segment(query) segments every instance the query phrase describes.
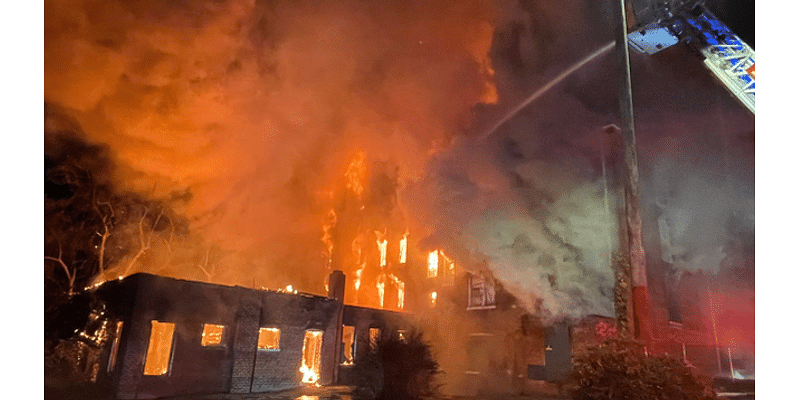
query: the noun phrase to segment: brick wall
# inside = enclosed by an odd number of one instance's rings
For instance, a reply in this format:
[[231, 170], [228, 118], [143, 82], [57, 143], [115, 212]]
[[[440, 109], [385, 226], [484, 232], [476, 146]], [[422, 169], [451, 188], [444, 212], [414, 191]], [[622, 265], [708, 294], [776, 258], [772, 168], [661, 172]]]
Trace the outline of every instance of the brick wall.
[[[130, 314], [125, 317], [115, 379], [117, 397], [121, 399], [156, 397], [188, 394], [233, 392], [238, 393], [273, 391], [299, 386], [303, 339], [307, 329], [323, 330], [321, 384], [331, 384], [333, 377], [333, 364], [336, 336], [336, 317], [340, 304], [324, 297], [269, 292], [171, 279], [138, 273], [128, 278], [136, 288], [124, 303], [135, 303]], [[170, 367], [167, 375], [146, 377], [143, 373], [152, 320], [175, 323]], [[257, 350], [258, 332], [260, 327], [276, 327], [281, 330], [280, 349], [276, 351]], [[206, 323], [225, 325], [227, 332], [223, 337], [223, 346], [205, 347], [201, 345], [202, 326]], [[118, 302], [109, 307], [122, 307]]]

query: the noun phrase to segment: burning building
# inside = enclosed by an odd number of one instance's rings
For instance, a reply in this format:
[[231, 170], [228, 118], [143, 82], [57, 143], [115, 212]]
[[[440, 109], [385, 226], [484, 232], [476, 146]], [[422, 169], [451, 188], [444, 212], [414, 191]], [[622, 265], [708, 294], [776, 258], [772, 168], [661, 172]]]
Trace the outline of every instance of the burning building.
[[[129, 225], [139, 256], [126, 258], [124, 268], [108, 265], [109, 277], [144, 271], [182, 281], [139, 274], [102, 285], [120, 315], [111, 326], [118, 334], [106, 350], [111, 370], [99, 374], [124, 393], [178, 393], [214, 370], [218, 374], [195, 388], [213, 391], [272, 390], [318, 379], [321, 384], [347, 381], [348, 368], [373, 335], [395, 334], [399, 328], [367, 322], [413, 319], [426, 331], [445, 373], [447, 391], [531, 390], [559, 378], [580, 330], [600, 335], [613, 313], [610, 257], [615, 246], [616, 205], [600, 194], [596, 146], [585, 143], [608, 118], [601, 74], [585, 70], [593, 84], [572, 86], [537, 107], [537, 117], [507, 126], [489, 141], [472, 140], [477, 131], [562, 66], [605, 39], [601, 3], [554, 5], [544, 1], [462, 3], [417, 1], [382, 4], [368, 1], [320, 2], [140, 2], [70, 3], [46, 1], [45, 70], [46, 136], [73, 129], [84, 140], [108, 147], [109, 159], [120, 166], [110, 175], [116, 188], [157, 198], [178, 199], [176, 213], [187, 217], [192, 238], [181, 243], [164, 228], [164, 241], [145, 239], [140, 224]], [[711, 345], [711, 358], [718, 371], [737, 351], [733, 344], [749, 338], [721, 329], [738, 316], [730, 310], [712, 310], [720, 303], [693, 273], [660, 286], [668, 268], [648, 258], [655, 333], [668, 352], [691, 359]], [[681, 120], [675, 131], [707, 132], [707, 118], [686, 110], [686, 84], [662, 84], [647, 87], [662, 102], [680, 104], [675, 115], [647, 115], [638, 120], [669, 143], [649, 148], [652, 155], [667, 147], [692, 148], [694, 142], [672, 141], [663, 125]], [[322, 294], [336, 289], [328, 277], [336, 270], [347, 276], [340, 306], [325, 297], [294, 294], [294, 288]], [[303, 316], [290, 322], [269, 311], [279, 303]], [[256, 283], [296, 285], [283, 293], [255, 291]], [[195, 372], [185, 372], [184, 355], [199, 353]], [[572, 313], [577, 318], [568, 324], [555, 319]], [[747, 125], [751, 119], [735, 118], [728, 125]], [[696, 304], [710, 304], [709, 309], [692, 315]], [[645, 243], [650, 256], [658, 241]], [[111, 235], [124, 243], [126, 231]], [[700, 104], [718, 101], [704, 94]], [[683, 70], [663, 74], [683, 77]]]
[[[328, 297], [292, 292], [270, 291], [179, 280], [146, 274], [135, 274], [122, 280], [107, 283], [95, 290], [107, 307], [106, 316], [112, 321], [98, 365], [97, 384], [111, 389], [113, 396], [121, 399], [146, 398], [203, 393], [242, 393], [278, 391], [305, 385], [327, 385], [353, 379], [342, 370], [353, 364], [354, 352], [368, 347], [370, 342], [411, 329], [408, 321], [396, 312], [343, 305], [341, 296], [345, 279], [337, 279]], [[348, 345], [337, 346], [337, 341]], [[350, 349], [341, 353], [340, 348]]]

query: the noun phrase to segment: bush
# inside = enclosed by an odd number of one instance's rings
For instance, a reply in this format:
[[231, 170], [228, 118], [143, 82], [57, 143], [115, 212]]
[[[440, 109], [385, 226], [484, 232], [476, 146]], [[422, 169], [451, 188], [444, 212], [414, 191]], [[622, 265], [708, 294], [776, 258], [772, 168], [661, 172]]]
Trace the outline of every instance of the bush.
[[693, 372], [682, 360], [668, 356], [646, 356], [642, 345], [632, 340], [620, 339], [611, 339], [598, 346], [589, 347], [577, 354], [573, 362], [573, 369], [569, 379], [573, 400], [608, 400], [612, 399], [649, 400], [655, 399], [674, 400], [699, 400], [716, 399], [716, 395], [708, 382]]
[[360, 399], [391, 400], [411, 400], [433, 395], [437, 392], [436, 376], [441, 372], [438, 364], [433, 357], [429, 344], [424, 341], [420, 332], [411, 332], [402, 340], [398, 338], [392, 338], [383, 340], [378, 343], [375, 350], [360, 353], [355, 362], [355, 373], [358, 380], [354, 395]]

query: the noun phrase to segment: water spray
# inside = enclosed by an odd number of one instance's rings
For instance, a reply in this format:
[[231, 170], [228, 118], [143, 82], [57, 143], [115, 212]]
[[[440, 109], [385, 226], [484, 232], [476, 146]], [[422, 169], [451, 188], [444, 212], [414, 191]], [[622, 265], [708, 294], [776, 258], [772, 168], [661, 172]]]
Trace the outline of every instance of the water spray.
[[546, 84], [540, 88], [524, 101], [509, 112], [499, 121], [488, 130], [481, 136], [481, 140], [485, 140], [490, 136], [501, 126], [527, 106], [564, 79], [585, 65], [611, 50], [615, 44], [613, 40], [596, 51], [571, 66], [555, 77]]

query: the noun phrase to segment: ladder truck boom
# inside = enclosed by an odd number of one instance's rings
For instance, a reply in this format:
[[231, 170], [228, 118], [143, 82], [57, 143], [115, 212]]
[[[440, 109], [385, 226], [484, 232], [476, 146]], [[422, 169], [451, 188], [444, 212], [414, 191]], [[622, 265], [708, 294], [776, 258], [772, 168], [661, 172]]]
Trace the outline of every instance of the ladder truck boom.
[[703, 58], [704, 65], [751, 113], [755, 115], [755, 51], [743, 41], [715, 16], [699, 0], [673, 0], [665, 1], [629, 0], [636, 21], [628, 30], [628, 45], [636, 52], [650, 55], [655, 54], [677, 43], [684, 43]]

